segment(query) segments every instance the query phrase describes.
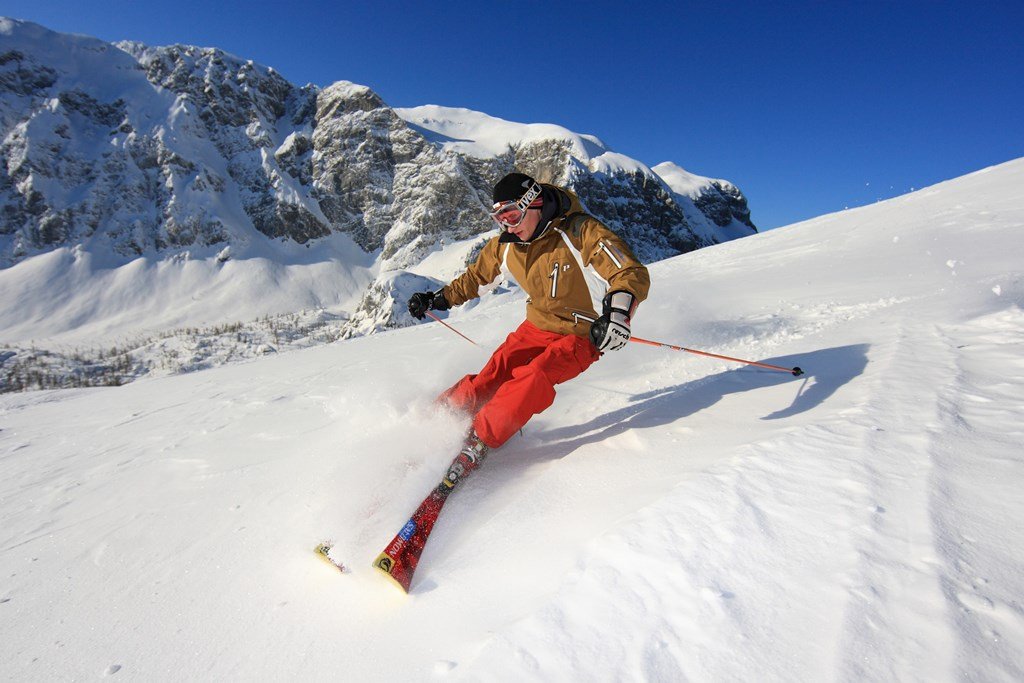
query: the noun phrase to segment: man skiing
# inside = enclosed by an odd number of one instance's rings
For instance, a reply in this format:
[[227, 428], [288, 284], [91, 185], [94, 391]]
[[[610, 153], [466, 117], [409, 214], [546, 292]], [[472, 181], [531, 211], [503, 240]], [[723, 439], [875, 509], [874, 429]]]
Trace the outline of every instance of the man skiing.
[[638, 304], [646, 298], [649, 288], [649, 273], [620, 238], [598, 220], [584, 212], [577, 196], [569, 189], [541, 183], [522, 173], [509, 173], [494, 186], [491, 215], [503, 231], [490, 240], [467, 271], [438, 291], [415, 293], [408, 302], [409, 313], [421, 320], [429, 309], [443, 311], [479, 296], [479, 288], [496, 280], [502, 272], [509, 272], [528, 294], [526, 320], [499, 346], [479, 373], [467, 375], [442, 394], [439, 400], [474, 417], [461, 452], [450, 467], [446, 481], [451, 486], [474, 470], [490, 449], [499, 448], [533, 416], [548, 408], [555, 398], [555, 386], [582, 374], [603, 352], [621, 349], [629, 342], [631, 320]]

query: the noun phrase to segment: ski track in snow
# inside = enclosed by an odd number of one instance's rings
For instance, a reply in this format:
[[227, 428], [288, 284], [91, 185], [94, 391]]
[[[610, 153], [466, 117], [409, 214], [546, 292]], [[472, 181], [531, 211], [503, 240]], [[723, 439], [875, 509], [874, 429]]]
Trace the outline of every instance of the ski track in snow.
[[[0, 662], [13, 681], [109, 677], [142, 680], [354, 679], [757, 681], [1024, 680], [1024, 558], [1021, 437], [1024, 420], [1024, 320], [1019, 247], [1024, 163], [1016, 162], [911, 196], [728, 244], [652, 266], [655, 288], [637, 320], [637, 335], [807, 370], [803, 378], [634, 344], [561, 389], [556, 404], [486, 462], [446, 505], [407, 597], [378, 577], [368, 564], [433, 486], [454, 454], [466, 423], [432, 406], [432, 396], [487, 357], [437, 326], [427, 325], [184, 376], [141, 380], [125, 387], [0, 396]], [[506, 294], [450, 316], [450, 321], [489, 350], [521, 314], [522, 298]], [[314, 544], [329, 538], [344, 575], [313, 556]]]
[[973, 661], [980, 651], [1012, 679], [1024, 680], [1024, 669], [1019, 654], [1024, 638], [1024, 580], [1015, 554], [1024, 544], [1019, 524], [1024, 517], [1024, 505], [1019, 494], [1019, 482], [1014, 479], [1024, 461], [1020, 451], [1024, 420], [1024, 359], [1019, 352], [1024, 346], [1024, 315], [1019, 307], [977, 319], [961, 327], [943, 329], [947, 344], [962, 349], [957, 358], [955, 379], [940, 394], [940, 421], [930, 429], [929, 453], [936, 465], [932, 484], [935, 494], [930, 511], [938, 539], [937, 550], [943, 564], [942, 589], [957, 636], [954, 653], [956, 678], [967, 679], [977, 675]]
[[[940, 585], [942, 567], [935, 556], [937, 539], [931, 512], [932, 481], [936, 464], [929, 455], [930, 441], [920, 428], [939, 419], [936, 393], [954, 355], [926, 324], [900, 323], [889, 343], [876, 354], [881, 363], [865, 410], [870, 430], [865, 432], [863, 450], [872, 456], [861, 464], [860, 509], [868, 511], [854, 530], [855, 550], [858, 558], [844, 620], [842, 641], [846, 644], [839, 667], [841, 678], [878, 680], [937, 679], [950, 666], [947, 657], [953, 643]], [[906, 377], [916, 378], [908, 388]], [[913, 631], [906, 626], [919, 622]]]

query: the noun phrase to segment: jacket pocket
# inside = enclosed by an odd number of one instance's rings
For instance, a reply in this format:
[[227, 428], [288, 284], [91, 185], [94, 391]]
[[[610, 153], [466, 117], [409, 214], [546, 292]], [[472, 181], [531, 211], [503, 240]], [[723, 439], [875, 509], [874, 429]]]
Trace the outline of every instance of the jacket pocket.
[[592, 314], [585, 314], [571, 309], [570, 313], [575, 325], [583, 323], [592, 324], [597, 320]]

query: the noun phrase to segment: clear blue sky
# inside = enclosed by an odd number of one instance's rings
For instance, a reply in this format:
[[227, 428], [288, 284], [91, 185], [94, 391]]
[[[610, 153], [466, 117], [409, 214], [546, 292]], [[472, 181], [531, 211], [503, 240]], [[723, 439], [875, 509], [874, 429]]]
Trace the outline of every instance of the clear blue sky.
[[166, 1], [3, 0], [0, 14], [107, 40], [134, 39], [153, 45], [184, 43], [218, 47], [272, 67], [297, 84], [347, 80], [371, 86], [392, 106], [435, 104], [466, 107], [513, 121], [554, 123], [601, 138], [614, 149], [651, 165], [670, 159], [692, 172], [732, 180], [748, 195], [755, 223], [766, 229], [885, 198], [1024, 155], [1024, 4], [1023, 0], [952, 2], [667, 2], [500, 2], [294, 2]]

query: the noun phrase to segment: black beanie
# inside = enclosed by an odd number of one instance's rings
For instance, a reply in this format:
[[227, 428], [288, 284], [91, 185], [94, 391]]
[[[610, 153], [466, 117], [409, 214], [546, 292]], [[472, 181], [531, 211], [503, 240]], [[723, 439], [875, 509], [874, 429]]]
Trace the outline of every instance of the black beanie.
[[531, 177], [521, 173], [514, 172], [506, 175], [495, 185], [493, 193], [493, 200], [495, 203], [518, 200], [537, 182]]

